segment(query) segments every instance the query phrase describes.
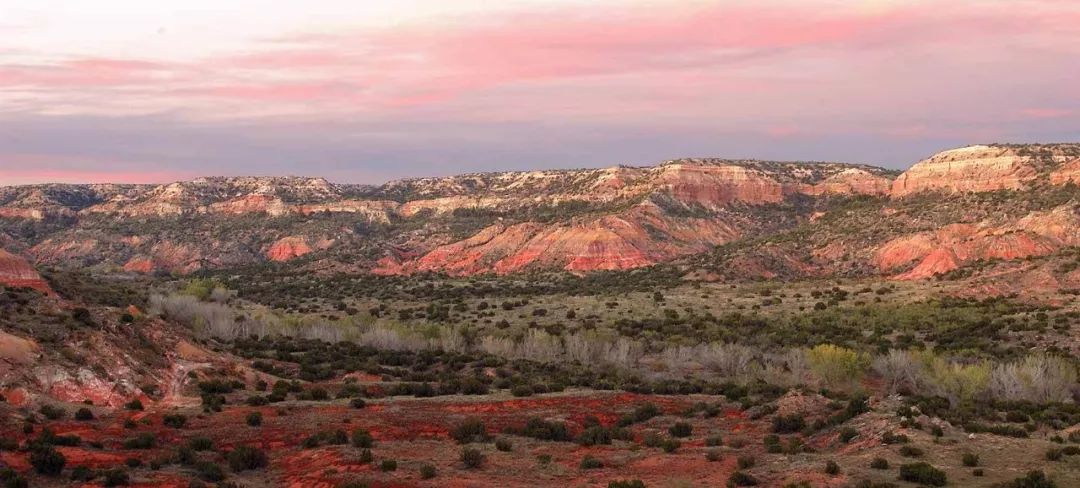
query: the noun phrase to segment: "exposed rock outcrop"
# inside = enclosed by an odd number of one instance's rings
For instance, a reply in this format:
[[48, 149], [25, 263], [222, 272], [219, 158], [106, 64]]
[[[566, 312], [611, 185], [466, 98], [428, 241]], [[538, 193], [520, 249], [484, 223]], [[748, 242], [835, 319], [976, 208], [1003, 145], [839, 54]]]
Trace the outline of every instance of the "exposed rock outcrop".
[[272, 244], [266, 253], [267, 258], [273, 261], [287, 261], [291, 259], [305, 255], [312, 252], [312, 248], [304, 238], [299, 236], [290, 236], [278, 240]]
[[1076, 162], [1080, 157], [1080, 145], [1070, 144], [1049, 145], [976, 145], [941, 152], [914, 165], [893, 182], [891, 193], [892, 197], [901, 197], [926, 191], [963, 192], [982, 192], [1000, 190], [1016, 190], [1025, 188], [1041, 176], [1049, 174], [1049, 181], [1053, 184], [1062, 184], [1073, 179], [1076, 174]]
[[875, 264], [885, 273], [891, 272], [915, 262], [915, 267], [898, 275], [894, 278], [906, 280], [927, 278], [953, 270], [966, 263], [978, 260], [1011, 260], [1033, 256], [1042, 256], [1050, 254], [1066, 246], [1080, 245], [1080, 217], [1075, 206], [1067, 205], [1049, 211], [1032, 213], [1014, 222], [998, 225], [986, 223], [978, 224], [952, 224], [931, 232], [922, 232], [894, 239], [880, 246], [874, 257]]
[[48, 284], [42, 277], [25, 259], [0, 249], [0, 284], [11, 287], [30, 287], [46, 293], [53, 293]]

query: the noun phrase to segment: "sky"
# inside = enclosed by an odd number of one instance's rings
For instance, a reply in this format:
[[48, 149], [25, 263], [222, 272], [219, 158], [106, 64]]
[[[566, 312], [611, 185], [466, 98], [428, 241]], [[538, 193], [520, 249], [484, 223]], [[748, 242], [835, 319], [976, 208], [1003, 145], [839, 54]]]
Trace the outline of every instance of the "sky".
[[903, 169], [937, 151], [979, 142], [1080, 142], [1080, 2], [1072, 0], [497, 0], [310, 0], [306, 1], [172, 0], [3, 0], [0, 4], [0, 185], [46, 182], [164, 182], [210, 175], [319, 175], [338, 182], [378, 183], [397, 178], [486, 171], [642, 165], [683, 156], [858, 162]]

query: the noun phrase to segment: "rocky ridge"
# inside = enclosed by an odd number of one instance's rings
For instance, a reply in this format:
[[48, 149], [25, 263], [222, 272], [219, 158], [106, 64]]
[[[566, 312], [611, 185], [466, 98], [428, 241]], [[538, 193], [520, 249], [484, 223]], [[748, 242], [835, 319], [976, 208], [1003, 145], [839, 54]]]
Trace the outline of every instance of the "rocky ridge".
[[[465, 275], [554, 269], [576, 272], [629, 269], [666, 262], [751, 237], [793, 229], [831, 214], [830, 202], [856, 196], [903, 202], [921, 195], [962, 195], [970, 192], [1027, 191], [1039, 188], [1066, 188], [1080, 180], [1080, 144], [1047, 145], [980, 145], [944, 151], [916, 164], [901, 174], [870, 166], [829, 163], [791, 163], [697, 158], [666, 161], [656, 166], [470, 174], [449, 177], [407, 179], [376, 186], [334, 184], [320, 178], [284, 177], [205, 178], [162, 185], [40, 185], [0, 188], [0, 219], [13, 224], [29, 221], [47, 223], [45, 230], [14, 227], [7, 240], [41, 264], [100, 266], [132, 272], [188, 272], [265, 262], [331, 259], [324, 267], [340, 262], [385, 274], [432, 272]], [[941, 217], [938, 225], [908, 233], [888, 232], [859, 244], [873, 252], [858, 258], [877, 271], [908, 280], [937, 275], [982, 259], [1010, 259], [1051, 254], [1076, 243], [1074, 238], [1033, 230], [1041, 216], [1023, 222], [976, 221]], [[745, 256], [738, 261], [749, 271], [767, 276], [765, 260], [803, 271], [828, 274], [833, 260], [854, 255], [842, 239], [812, 249], [810, 261], [785, 254]], [[1069, 229], [1068, 208], [1043, 208], [1040, 215], [1057, 215], [1059, 227]]]

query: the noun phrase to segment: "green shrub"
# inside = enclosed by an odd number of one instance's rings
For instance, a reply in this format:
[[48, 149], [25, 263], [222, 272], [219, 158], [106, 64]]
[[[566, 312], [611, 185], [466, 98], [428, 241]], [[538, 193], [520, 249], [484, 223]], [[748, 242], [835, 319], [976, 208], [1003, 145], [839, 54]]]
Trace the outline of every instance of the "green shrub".
[[263, 417], [262, 412], [254, 411], [249, 413], [246, 417], [246, 422], [248, 426], [257, 427], [262, 425]]
[[722, 452], [717, 449], [711, 449], [706, 452], [706, 457], [707, 461], [714, 462], [719, 462], [722, 458]]
[[198, 477], [204, 481], [213, 482], [218, 482], [225, 479], [226, 475], [222, 467], [213, 462], [207, 461], [199, 461], [195, 463], [194, 468]]
[[151, 433], [145, 432], [137, 435], [136, 437], [125, 440], [123, 444], [125, 449], [150, 449], [156, 446], [156, 437]]
[[612, 481], [608, 483], [608, 488], [647, 488], [644, 482], [638, 479], [633, 480], [620, 480]]
[[50, 446], [38, 446], [32, 449], [29, 459], [31, 464], [35, 471], [39, 474], [50, 476], [54, 476], [61, 473], [66, 463], [66, 458], [59, 452]]
[[484, 461], [484, 455], [480, 450], [473, 448], [464, 448], [461, 452], [460, 459], [461, 461], [467, 469], [476, 469], [481, 467]]
[[163, 425], [174, 428], [182, 428], [186, 425], [187, 419], [185, 415], [179, 414], [168, 414], [163, 416]]
[[727, 483], [730, 486], [736, 487], [741, 486], [754, 486], [758, 485], [757, 479], [747, 473], [740, 471], [735, 471], [730, 476]]
[[427, 480], [428, 479], [432, 479], [437, 476], [437, 472], [436, 468], [432, 465], [428, 464], [423, 464], [420, 468], [419, 472], [421, 479]]
[[532, 387], [528, 385], [515, 385], [511, 390], [511, 394], [516, 397], [525, 397], [532, 396], [534, 392]]
[[603, 467], [603, 463], [598, 459], [587, 453], [582, 459], [579, 464], [580, 469], [598, 469]]
[[717, 435], [713, 435], [706, 438], [704, 442], [707, 447], [718, 447], [723, 445], [723, 441], [721, 436]]
[[380, 470], [384, 472], [392, 472], [397, 470], [398, 464], [396, 460], [391, 459], [387, 459], [380, 462]]
[[1032, 470], [1024, 477], [1017, 478], [1009, 482], [1000, 484], [1000, 488], [1057, 488], [1057, 484], [1053, 480], [1049, 479], [1043, 471], [1039, 470]]
[[500, 438], [495, 441], [495, 446], [497, 450], [504, 452], [508, 452], [512, 451], [513, 447], [511, 441], [505, 438]]
[[144, 410], [144, 407], [141, 401], [137, 398], [136, 398], [125, 404], [125, 407], [127, 410], [140, 411]]
[[52, 405], [44, 404], [39, 408], [39, 412], [45, 417], [50, 420], [58, 420], [64, 418], [66, 415], [66, 411], [63, 409]]
[[367, 449], [374, 446], [374, 441], [372, 435], [367, 429], [361, 428], [357, 428], [352, 431], [351, 442], [354, 447]]
[[746, 455], [737, 457], [737, 463], [738, 469], [742, 470], [752, 468], [755, 464], [755, 459], [753, 456]]
[[251, 446], [240, 446], [226, 454], [226, 459], [231, 470], [235, 472], [258, 469], [262, 468], [268, 465], [268, 457], [262, 450]]
[[456, 426], [451, 432], [451, 437], [460, 444], [466, 444], [476, 442], [486, 442], [489, 438], [484, 423], [480, 420], [476, 418], [471, 418]]
[[839, 436], [839, 440], [844, 443], [848, 443], [856, 437], [857, 437], [859, 433], [856, 429], [849, 427], [844, 427], [840, 432]]
[[87, 421], [94, 420], [95, 417], [92, 411], [89, 408], [83, 407], [77, 410], [74, 416], [75, 420], [83, 421]]
[[204, 451], [212, 449], [213, 445], [212, 440], [206, 437], [193, 437], [188, 442], [188, 447], [195, 451]]
[[784, 416], [774, 416], [772, 428], [773, 432], [781, 434], [800, 432], [805, 426], [805, 420], [802, 415], [795, 414]]
[[876, 457], [871, 461], [870, 466], [871, 468], [876, 469], [882, 470], [889, 469], [889, 462], [885, 459], [880, 457]]
[[924, 462], [913, 463], [901, 465], [899, 471], [900, 480], [932, 486], [944, 486], [947, 482], [946, 473]]
[[834, 476], [840, 474], [840, 467], [836, 462], [832, 460], [827, 460], [824, 470], [826, 474]]
[[978, 466], [979, 462], [979, 456], [976, 454], [968, 452], [963, 454], [962, 459], [962, 465], [969, 467], [973, 467]]
[[900, 448], [899, 452], [902, 456], [909, 457], [920, 457], [925, 453], [922, 449], [909, 445], [905, 445]]
[[130, 481], [129, 476], [127, 471], [121, 468], [111, 468], [102, 472], [102, 483], [104, 487], [127, 486]]
[[677, 422], [669, 428], [669, 432], [673, 437], [682, 438], [689, 437], [692, 433], [692, 427], [689, 423], [685, 422]]

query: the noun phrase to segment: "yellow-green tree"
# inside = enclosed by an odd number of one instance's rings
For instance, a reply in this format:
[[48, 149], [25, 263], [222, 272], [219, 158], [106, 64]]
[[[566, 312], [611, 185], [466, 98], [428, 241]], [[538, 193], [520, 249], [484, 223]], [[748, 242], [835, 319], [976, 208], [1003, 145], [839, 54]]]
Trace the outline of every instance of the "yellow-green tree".
[[847, 348], [830, 344], [819, 344], [807, 352], [806, 358], [810, 368], [823, 384], [831, 388], [847, 388], [856, 386], [868, 366], [870, 361], [868, 356]]

